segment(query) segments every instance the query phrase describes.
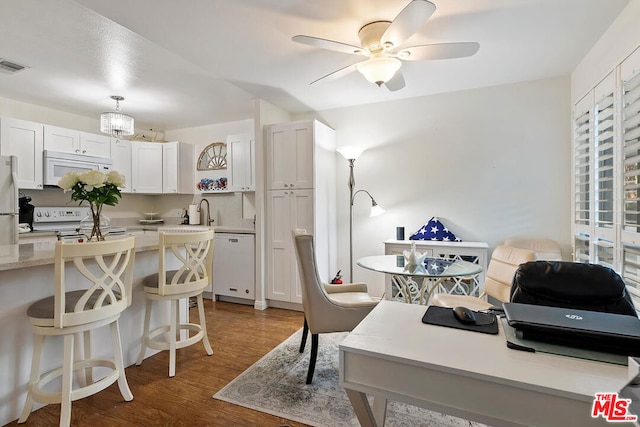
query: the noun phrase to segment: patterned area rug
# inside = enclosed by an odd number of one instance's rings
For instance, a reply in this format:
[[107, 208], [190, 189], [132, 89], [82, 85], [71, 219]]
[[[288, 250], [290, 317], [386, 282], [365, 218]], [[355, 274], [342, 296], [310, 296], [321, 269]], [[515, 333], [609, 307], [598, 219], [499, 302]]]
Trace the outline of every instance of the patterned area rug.
[[[309, 335], [304, 354], [299, 353], [302, 329], [300, 329], [213, 396], [217, 399], [313, 426], [360, 426], [346, 394], [339, 384], [339, 372], [338, 345], [348, 335], [344, 333], [322, 334], [319, 337], [319, 349], [313, 383], [309, 385], [305, 384], [312, 338]], [[386, 421], [387, 426], [479, 427], [485, 425], [389, 400]]]

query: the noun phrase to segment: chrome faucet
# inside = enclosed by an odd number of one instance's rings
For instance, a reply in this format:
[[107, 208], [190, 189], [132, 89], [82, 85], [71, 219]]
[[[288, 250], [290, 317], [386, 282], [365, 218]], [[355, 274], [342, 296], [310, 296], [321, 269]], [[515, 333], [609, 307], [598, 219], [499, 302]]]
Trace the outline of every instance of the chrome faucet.
[[215, 220], [211, 219], [210, 209], [210, 205], [208, 199], [204, 198], [202, 198], [199, 203], [198, 207], [198, 211], [200, 214], [201, 210], [203, 201], [204, 202], [206, 202], [207, 207], [206, 216], [206, 220], [205, 225], [210, 226], [214, 221]]

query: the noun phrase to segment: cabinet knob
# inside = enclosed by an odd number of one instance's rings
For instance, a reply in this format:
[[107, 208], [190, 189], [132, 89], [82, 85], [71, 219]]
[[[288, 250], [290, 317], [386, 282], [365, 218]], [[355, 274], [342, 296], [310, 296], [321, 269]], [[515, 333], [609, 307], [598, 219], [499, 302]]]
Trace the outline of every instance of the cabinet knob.
[[284, 184], [284, 187], [287, 188], [288, 186], [288, 184]]
[[294, 187], [294, 184], [290, 184], [290, 187]]
[[75, 152], [78, 153], [81, 151], [78, 149], [76, 149]]

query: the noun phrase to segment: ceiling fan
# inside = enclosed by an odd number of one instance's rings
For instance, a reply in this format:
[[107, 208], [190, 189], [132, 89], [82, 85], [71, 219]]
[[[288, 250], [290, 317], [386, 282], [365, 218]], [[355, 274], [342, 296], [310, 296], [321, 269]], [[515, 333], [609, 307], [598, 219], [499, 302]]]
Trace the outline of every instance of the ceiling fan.
[[462, 42], [419, 45], [403, 47], [402, 44], [418, 30], [429, 19], [436, 9], [434, 4], [426, 0], [413, 0], [391, 21], [377, 21], [366, 24], [359, 30], [358, 35], [361, 41], [360, 47], [336, 41], [304, 35], [295, 35], [292, 40], [299, 43], [334, 51], [364, 56], [368, 58], [333, 72], [314, 81], [311, 84], [324, 80], [333, 80], [357, 70], [369, 81], [379, 86], [384, 84], [389, 90], [394, 91], [401, 89], [405, 86], [404, 78], [400, 70], [402, 64], [401, 60], [412, 61], [445, 59], [466, 57], [474, 55], [479, 50], [479, 42]]

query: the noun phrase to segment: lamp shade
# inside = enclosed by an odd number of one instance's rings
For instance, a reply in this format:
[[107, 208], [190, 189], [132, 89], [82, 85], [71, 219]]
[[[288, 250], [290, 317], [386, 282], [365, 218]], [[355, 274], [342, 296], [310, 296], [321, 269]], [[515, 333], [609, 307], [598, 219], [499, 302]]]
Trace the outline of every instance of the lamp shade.
[[336, 149], [345, 159], [350, 160], [357, 160], [364, 150], [364, 148], [355, 146], [343, 146], [345, 147], [340, 147]]
[[117, 112], [106, 112], [101, 114], [100, 119], [100, 128], [101, 132], [117, 137], [133, 135], [134, 131], [134, 120], [132, 116]]
[[381, 215], [385, 213], [385, 210], [379, 205], [374, 201], [372, 201], [372, 205], [370, 213], [370, 217], [375, 217]]
[[401, 66], [401, 61], [396, 58], [394, 58], [383, 56], [372, 56], [370, 59], [357, 65], [358, 70], [370, 82], [380, 86], [390, 80], [399, 69]]
[[124, 98], [120, 96], [111, 96], [111, 99], [116, 101], [116, 112], [106, 112], [101, 114], [100, 119], [100, 131], [118, 138], [125, 136], [133, 135], [134, 131], [134, 118], [120, 112], [120, 108], [119, 101], [124, 100]]

